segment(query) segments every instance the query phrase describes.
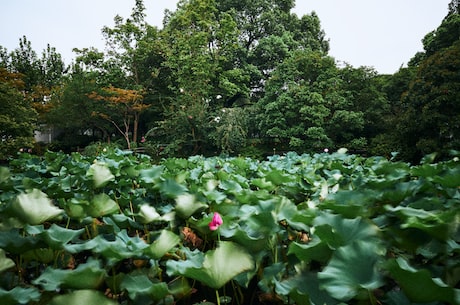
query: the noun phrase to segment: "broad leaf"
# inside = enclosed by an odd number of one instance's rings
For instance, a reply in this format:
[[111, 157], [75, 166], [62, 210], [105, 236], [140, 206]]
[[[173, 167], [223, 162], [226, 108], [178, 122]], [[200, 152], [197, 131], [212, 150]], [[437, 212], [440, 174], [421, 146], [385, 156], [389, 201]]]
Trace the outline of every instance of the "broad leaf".
[[432, 277], [430, 272], [427, 269], [417, 270], [413, 268], [402, 258], [398, 258], [389, 261], [386, 267], [389, 271], [391, 275], [398, 283], [406, 295], [412, 302], [421, 303], [426, 303], [438, 301], [443, 301], [450, 304], [460, 304], [460, 290], [450, 287], [441, 281], [441, 279]]
[[106, 274], [105, 270], [100, 268], [98, 260], [89, 260], [87, 263], [79, 265], [75, 270], [70, 270], [54, 269], [49, 267], [37, 278], [32, 282], [36, 285], [41, 285], [46, 291], [54, 291], [59, 288], [86, 289], [93, 289], [98, 287], [103, 281]]
[[349, 244], [357, 240], [375, 240], [377, 237], [378, 227], [360, 217], [353, 219], [345, 219], [340, 216], [327, 213], [323, 213], [314, 219], [314, 223], [315, 227], [314, 232], [322, 241], [327, 242], [329, 246], [333, 249]]
[[332, 252], [330, 248], [328, 247], [327, 243], [323, 242], [318, 238], [314, 238], [306, 244], [302, 244], [294, 242], [289, 245], [288, 254], [294, 254], [298, 258], [303, 261], [307, 262], [311, 262], [312, 260], [324, 263], [328, 261], [330, 257]]
[[68, 294], [60, 295], [54, 297], [48, 304], [51, 305], [80, 305], [84, 304], [88, 305], [92, 304], [103, 305], [117, 305], [117, 302], [109, 299], [105, 295], [98, 291], [92, 290], [79, 290]]
[[208, 205], [204, 203], [202, 203], [196, 200], [195, 196], [191, 194], [183, 194], [176, 197], [176, 210], [177, 214], [183, 218], [188, 218], [196, 212], [201, 209], [208, 207]]
[[180, 240], [179, 236], [178, 236], [172, 232], [167, 230], [163, 230], [157, 240], [154, 241], [150, 246], [150, 247], [145, 250], [146, 254], [150, 256], [155, 259], [158, 259], [162, 257], [175, 246], [180, 242]]
[[143, 274], [135, 275], [131, 274], [125, 276], [120, 284], [120, 288], [127, 290], [130, 299], [135, 301], [138, 297], [147, 296], [149, 299], [157, 301], [162, 299], [169, 294], [168, 285], [164, 282], [154, 283], [150, 280], [148, 276]]
[[15, 266], [15, 265], [14, 261], [9, 258], [6, 257], [5, 252], [3, 249], [0, 249], [0, 274], [4, 271], [9, 269]]
[[231, 242], [221, 242], [216, 250], [212, 250], [206, 253], [203, 263], [200, 267], [182, 267], [183, 262], [167, 262], [168, 273], [173, 274], [179, 274], [197, 280], [210, 287], [216, 289], [220, 288], [240, 273], [251, 270], [254, 266], [253, 258], [242, 248]]
[[154, 207], [148, 204], [142, 204], [139, 210], [139, 215], [141, 222], [145, 224], [160, 220], [162, 219], [161, 215], [158, 213]]
[[11, 290], [7, 291], [0, 288], [0, 304], [5, 305], [29, 304], [30, 304], [34, 301], [39, 301], [41, 296], [39, 290], [35, 288], [28, 288], [16, 287]]
[[159, 182], [164, 168], [163, 166], [152, 166], [152, 167], [148, 169], [144, 169], [139, 172], [140, 180], [145, 183], [150, 184], [155, 184]]
[[28, 226], [25, 228], [28, 233], [32, 235], [39, 235], [43, 236], [44, 241], [53, 249], [63, 249], [64, 245], [68, 243], [79, 236], [84, 232], [84, 229], [74, 230], [63, 228], [53, 223], [50, 228], [45, 230], [43, 226]]
[[13, 208], [13, 212], [20, 219], [24, 221], [29, 224], [34, 225], [40, 224], [46, 221], [54, 218], [58, 216], [64, 212], [60, 209], [53, 205], [51, 201], [46, 194], [37, 189], [33, 189], [32, 191], [18, 195], [15, 201], [12, 206]]
[[381, 276], [378, 270], [378, 264], [382, 257], [384, 251], [371, 242], [357, 241], [349, 245], [342, 247], [335, 251], [330, 262], [318, 275], [320, 281], [321, 287], [330, 293], [330, 295], [339, 300], [346, 301], [351, 299], [357, 295], [361, 289], [371, 290], [379, 288], [383, 284]]
[[99, 188], [104, 186], [109, 182], [115, 179], [115, 177], [111, 172], [107, 165], [105, 163], [97, 162], [93, 164], [92, 164], [88, 170], [87, 175], [87, 176], [92, 177], [94, 184], [95, 188]]
[[140, 257], [143, 253], [144, 249], [148, 247], [148, 244], [137, 236], [133, 237], [128, 236], [126, 230], [122, 230], [116, 234], [114, 240], [108, 240], [101, 235], [98, 236], [86, 242], [81, 244], [68, 245], [64, 248], [71, 253], [76, 253], [87, 250], [91, 250], [92, 252], [101, 254], [108, 259], [110, 263], [116, 262], [127, 258]]
[[0, 185], [7, 182], [10, 177], [10, 172], [8, 168], [1, 166], [0, 169]]
[[178, 196], [187, 192], [187, 189], [184, 185], [179, 183], [172, 179], [166, 179], [165, 181], [160, 184], [160, 192], [170, 198], [175, 198]]
[[103, 194], [99, 194], [95, 195], [92, 201], [90, 206], [86, 206], [87, 213], [93, 217], [99, 217], [112, 214], [117, 212], [119, 211], [119, 207], [117, 203], [113, 200], [106, 194], [102, 193]]

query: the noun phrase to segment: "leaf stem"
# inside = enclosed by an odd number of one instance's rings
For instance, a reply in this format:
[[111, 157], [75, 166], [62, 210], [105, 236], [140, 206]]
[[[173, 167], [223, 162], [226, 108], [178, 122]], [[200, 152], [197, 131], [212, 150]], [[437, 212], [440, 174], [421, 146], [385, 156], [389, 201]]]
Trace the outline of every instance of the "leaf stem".
[[220, 305], [220, 298], [219, 293], [217, 288], [215, 291], [216, 293], [217, 305]]

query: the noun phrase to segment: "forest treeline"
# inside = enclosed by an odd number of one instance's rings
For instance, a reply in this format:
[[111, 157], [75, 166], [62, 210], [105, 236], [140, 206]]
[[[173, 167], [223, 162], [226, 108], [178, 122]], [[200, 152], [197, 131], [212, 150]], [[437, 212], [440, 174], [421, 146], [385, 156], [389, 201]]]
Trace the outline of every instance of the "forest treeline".
[[[329, 43], [315, 12], [301, 16], [291, 13], [295, 0], [180, 0], [175, 11], [165, 11], [162, 29], [147, 24], [143, 0], [136, 0], [130, 18], [115, 16], [113, 27], [106, 26], [101, 30], [107, 46], [103, 52], [93, 47], [74, 49], [76, 57], [68, 66], [54, 47], [48, 46], [39, 56], [26, 36], [20, 38], [18, 48], [10, 51], [0, 46], [0, 131], [1, 135], [0, 160], [13, 156], [21, 149], [74, 151], [95, 143], [108, 143], [129, 149], [139, 149], [153, 156], [161, 157], [222, 154], [261, 157], [268, 154], [291, 151], [311, 153], [345, 147], [351, 151], [369, 155], [392, 156], [395, 151], [399, 159], [417, 163], [423, 156], [436, 152], [442, 157], [460, 148], [460, 20], [458, 0], [453, 0], [438, 28], [427, 34], [423, 40], [424, 51], [415, 54], [408, 64], [392, 75], [381, 75], [372, 68], [338, 64], [335, 58], [328, 55]], [[34, 141], [34, 130], [51, 130], [58, 136], [47, 146]]]

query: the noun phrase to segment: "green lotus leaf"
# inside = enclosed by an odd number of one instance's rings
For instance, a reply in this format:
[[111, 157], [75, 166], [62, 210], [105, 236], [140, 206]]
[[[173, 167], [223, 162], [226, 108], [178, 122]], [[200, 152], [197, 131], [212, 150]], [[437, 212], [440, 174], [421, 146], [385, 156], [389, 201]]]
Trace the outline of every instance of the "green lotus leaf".
[[16, 230], [13, 230], [5, 232], [1, 232], [0, 237], [0, 247], [10, 253], [17, 254], [21, 254], [26, 251], [35, 248], [40, 247], [41, 240], [32, 236], [24, 236]]
[[176, 197], [176, 211], [179, 216], [183, 218], [188, 218], [196, 212], [201, 209], [208, 207], [208, 205], [200, 202], [196, 200], [195, 196], [191, 194], [183, 194]]
[[173, 179], [167, 179], [161, 183], [160, 186], [160, 192], [164, 195], [170, 198], [175, 198], [178, 196], [187, 192], [187, 189], [184, 185], [177, 182]]
[[458, 213], [457, 211], [451, 211], [443, 212], [439, 210], [433, 211], [427, 211], [423, 209], [408, 207], [403, 207], [399, 206], [394, 208], [386, 205], [386, 209], [402, 218], [404, 222], [401, 226], [402, 229], [415, 228], [419, 229], [441, 240], [448, 240], [451, 226], [455, 226], [455, 219]]
[[352, 219], [345, 219], [341, 216], [327, 213], [322, 213], [316, 217], [314, 221], [314, 234], [329, 245], [333, 249], [349, 244], [357, 240], [377, 240], [379, 228], [371, 223], [360, 217]]
[[298, 258], [303, 261], [308, 262], [312, 261], [312, 260], [325, 263], [330, 259], [332, 252], [326, 243], [315, 237], [312, 240], [305, 244], [301, 244], [296, 242], [290, 243], [288, 250], [288, 255], [293, 254]]
[[458, 167], [447, 169], [445, 175], [442, 175], [434, 176], [433, 179], [434, 182], [438, 183], [444, 187], [449, 188], [457, 188], [460, 184], [460, 167], [456, 166]]
[[150, 247], [145, 250], [146, 254], [155, 259], [159, 259], [162, 257], [180, 242], [180, 237], [168, 230], [163, 230], [160, 235], [150, 246]]
[[267, 173], [265, 177], [267, 181], [269, 181], [276, 185], [281, 185], [289, 182], [293, 180], [293, 178], [285, 172], [278, 170], [271, 170], [271, 171]]
[[279, 281], [274, 279], [276, 294], [288, 296], [292, 299], [299, 305], [323, 304], [334, 305], [339, 304], [339, 301], [334, 299], [323, 289], [321, 289], [316, 273], [309, 273], [303, 274], [304, 273]]
[[29, 304], [30, 304], [34, 301], [39, 301], [41, 295], [38, 289], [34, 288], [28, 288], [16, 287], [11, 290], [7, 291], [0, 288], [0, 304], [5, 305]]
[[83, 251], [90, 250], [95, 253], [101, 254], [110, 261], [109, 263], [117, 262], [124, 259], [142, 256], [144, 249], [148, 247], [148, 244], [143, 240], [137, 236], [133, 237], [128, 236], [126, 230], [122, 230], [113, 237], [113, 240], [108, 240], [101, 235], [99, 235], [92, 239], [84, 243], [78, 244], [70, 244], [65, 246], [65, 249], [71, 253], [78, 253]]
[[58, 216], [64, 212], [64, 211], [53, 205], [51, 201], [46, 194], [37, 189], [34, 189], [26, 193], [19, 194], [16, 199], [12, 206], [12, 212], [20, 219], [29, 224], [34, 225], [40, 224], [45, 222]]
[[158, 301], [166, 297], [169, 293], [168, 287], [166, 283], [164, 282], [153, 283], [147, 275], [141, 274], [135, 275], [131, 274], [124, 276], [119, 288], [127, 290], [130, 300], [136, 300], [137, 298], [145, 296], [152, 300]]
[[9, 258], [6, 257], [5, 252], [3, 249], [0, 249], [0, 273], [11, 268], [15, 266], [15, 265], [14, 261]]
[[145, 224], [160, 220], [162, 219], [161, 215], [156, 211], [155, 207], [152, 206], [148, 204], [142, 204], [139, 209], [139, 213], [140, 221]]
[[36, 248], [38, 249], [34, 249], [28, 250], [22, 253], [22, 257], [25, 261], [29, 261], [34, 262], [34, 261], [39, 262], [44, 264], [48, 264], [52, 262], [56, 259], [54, 250], [50, 248]]
[[100, 268], [99, 263], [97, 260], [90, 259], [87, 263], [79, 265], [75, 270], [69, 270], [55, 269], [48, 267], [38, 278], [33, 281], [33, 284], [42, 286], [46, 291], [54, 291], [59, 288], [84, 289], [93, 289], [99, 287], [102, 283], [106, 274], [105, 270]]
[[201, 266], [197, 267], [191, 267], [189, 262], [180, 262], [167, 261], [168, 274], [178, 274], [197, 280], [210, 287], [216, 289], [220, 288], [232, 279], [239, 274], [254, 268], [254, 262], [251, 256], [242, 248], [231, 242], [220, 242], [216, 250], [207, 251]]
[[88, 170], [87, 175], [87, 176], [92, 177], [94, 184], [95, 188], [99, 188], [105, 186], [109, 182], [115, 179], [115, 177], [111, 172], [107, 165], [105, 163], [97, 162], [92, 164]]
[[384, 250], [380, 247], [376, 246], [373, 242], [361, 241], [356, 241], [353, 243], [342, 247], [335, 251], [330, 262], [322, 271], [317, 274], [322, 288], [329, 292], [330, 295], [338, 300], [347, 301], [356, 296], [362, 289], [369, 290], [373, 290], [379, 288], [383, 283], [378, 268], [379, 263], [383, 256]]
[[85, 207], [85, 210], [86, 208], [88, 214], [93, 217], [99, 217], [112, 214], [117, 212], [119, 211], [119, 207], [117, 203], [113, 200], [106, 194], [105, 193], [101, 193], [94, 196], [93, 201], [92, 199], [91, 205]]
[[64, 245], [68, 243], [79, 236], [84, 232], [84, 228], [77, 230], [67, 229], [59, 226], [53, 223], [50, 228], [46, 229], [42, 226], [26, 226], [25, 230], [31, 235], [41, 235], [46, 243], [53, 249], [62, 249]]
[[419, 303], [439, 302], [442, 301], [451, 304], [460, 304], [460, 289], [451, 288], [440, 279], [432, 277], [430, 271], [423, 269], [419, 270], [415, 269], [408, 264], [408, 262], [401, 258], [397, 258], [389, 261], [386, 265], [387, 269], [402, 289], [405, 294], [412, 302]]
[[100, 292], [93, 290], [78, 290], [67, 294], [56, 296], [47, 304], [52, 305], [79, 305], [84, 304], [91, 305], [89, 304], [106, 305], [117, 305], [117, 302], [109, 299], [105, 295]]
[[277, 187], [270, 181], [268, 181], [264, 176], [263, 178], [253, 179], [252, 182], [253, 185], [259, 187], [257, 188], [264, 189], [270, 191], [274, 190]]
[[219, 186], [220, 188], [224, 190], [228, 193], [235, 194], [241, 192], [243, 189], [239, 183], [237, 181], [233, 180], [223, 180], [225, 181], [220, 181]]
[[152, 166], [151, 168], [147, 169], [140, 170], [139, 174], [140, 178], [141, 181], [148, 184], [155, 184], [159, 182], [160, 182], [160, 178], [162, 174], [164, 167], [162, 166]]

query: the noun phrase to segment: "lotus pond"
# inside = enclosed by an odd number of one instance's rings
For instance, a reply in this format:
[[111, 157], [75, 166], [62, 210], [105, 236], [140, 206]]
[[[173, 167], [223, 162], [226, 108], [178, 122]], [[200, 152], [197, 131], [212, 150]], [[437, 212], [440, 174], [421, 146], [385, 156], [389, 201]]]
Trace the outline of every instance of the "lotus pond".
[[41, 157], [23, 153], [0, 170], [0, 304], [99, 304], [306, 304], [460, 304], [460, 163], [454, 154], [450, 161], [434, 162], [432, 156], [427, 156], [420, 165], [411, 165], [378, 157], [362, 157], [341, 151], [311, 155], [290, 153], [260, 161], [247, 158], [191, 157], [187, 159], [171, 158], [154, 163], [149, 157], [119, 150], [110, 150], [91, 158], [76, 154], [48, 153]]

